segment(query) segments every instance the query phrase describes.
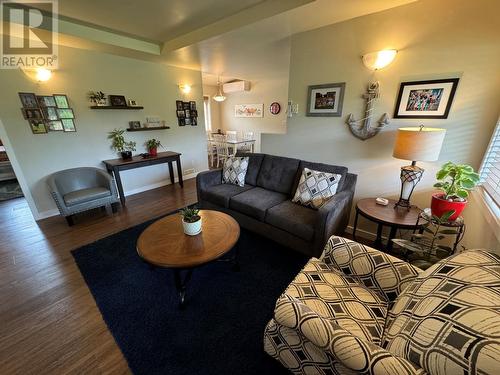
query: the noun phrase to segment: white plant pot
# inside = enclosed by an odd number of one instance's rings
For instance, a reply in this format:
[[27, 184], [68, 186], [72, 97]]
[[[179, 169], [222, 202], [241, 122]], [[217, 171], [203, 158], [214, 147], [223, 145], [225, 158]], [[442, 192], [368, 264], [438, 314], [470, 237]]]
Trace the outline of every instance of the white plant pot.
[[184, 233], [188, 235], [192, 236], [196, 235], [200, 233], [202, 229], [202, 218], [199, 218], [201, 219], [193, 223], [188, 223], [183, 220], [182, 221]]

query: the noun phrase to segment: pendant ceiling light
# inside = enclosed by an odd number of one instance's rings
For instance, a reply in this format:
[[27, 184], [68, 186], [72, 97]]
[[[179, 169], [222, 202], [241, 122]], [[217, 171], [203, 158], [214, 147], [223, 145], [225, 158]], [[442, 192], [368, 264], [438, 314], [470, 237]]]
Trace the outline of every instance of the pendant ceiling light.
[[222, 102], [227, 99], [226, 98], [223, 94], [222, 89], [222, 85], [220, 81], [220, 77], [218, 77], [217, 85], [218, 87], [218, 91], [216, 95], [214, 96], [213, 97], [214, 100], [218, 102]]

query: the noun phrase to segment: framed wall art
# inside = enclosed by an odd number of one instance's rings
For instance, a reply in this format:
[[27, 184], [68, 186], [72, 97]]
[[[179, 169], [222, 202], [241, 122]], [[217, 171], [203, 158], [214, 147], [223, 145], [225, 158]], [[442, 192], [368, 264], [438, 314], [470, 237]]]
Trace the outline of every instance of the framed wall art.
[[263, 104], [241, 104], [239, 105], [235, 105], [235, 117], [253, 118], [262, 117], [263, 117]]
[[338, 117], [342, 116], [342, 110], [345, 87], [345, 82], [340, 83], [334, 83], [308, 86], [308, 104], [306, 116], [329, 117]]
[[428, 80], [424, 81], [404, 82], [401, 83], [395, 107], [394, 118], [418, 119], [447, 119], [460, 78], [450, 78], [448, 79]]

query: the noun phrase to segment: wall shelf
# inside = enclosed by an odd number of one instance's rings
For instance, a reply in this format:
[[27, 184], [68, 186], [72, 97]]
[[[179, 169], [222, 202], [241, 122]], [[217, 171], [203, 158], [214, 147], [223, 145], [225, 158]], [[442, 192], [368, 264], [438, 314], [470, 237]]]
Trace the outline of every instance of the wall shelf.
[[142, 106], [92, 106], [89, 108], [94, 109], [116, 109], [133, 110], [140, 110], [145, 108]]
[[170, 127], [169, 126], [165, 126], [163, 127], [159, 127], [141, 128], [134, 129], [130, 128], [127, 128], [126, 130], [131, 132], [144, 131], [161, 130], [170, 129]]

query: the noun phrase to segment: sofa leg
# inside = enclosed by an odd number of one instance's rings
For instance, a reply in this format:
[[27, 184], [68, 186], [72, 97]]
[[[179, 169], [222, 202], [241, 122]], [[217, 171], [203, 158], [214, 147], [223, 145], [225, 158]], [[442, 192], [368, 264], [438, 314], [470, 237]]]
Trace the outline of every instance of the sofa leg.
[[111, 206], [112, 213], [117, 213], [118, 211], [118, 203], [112, 203]]
[[74, 224], [73, 215], [68, 215], [70, 216], [66, 216], [65, 218], [67, 222], [68, 226], [73, 226]]

